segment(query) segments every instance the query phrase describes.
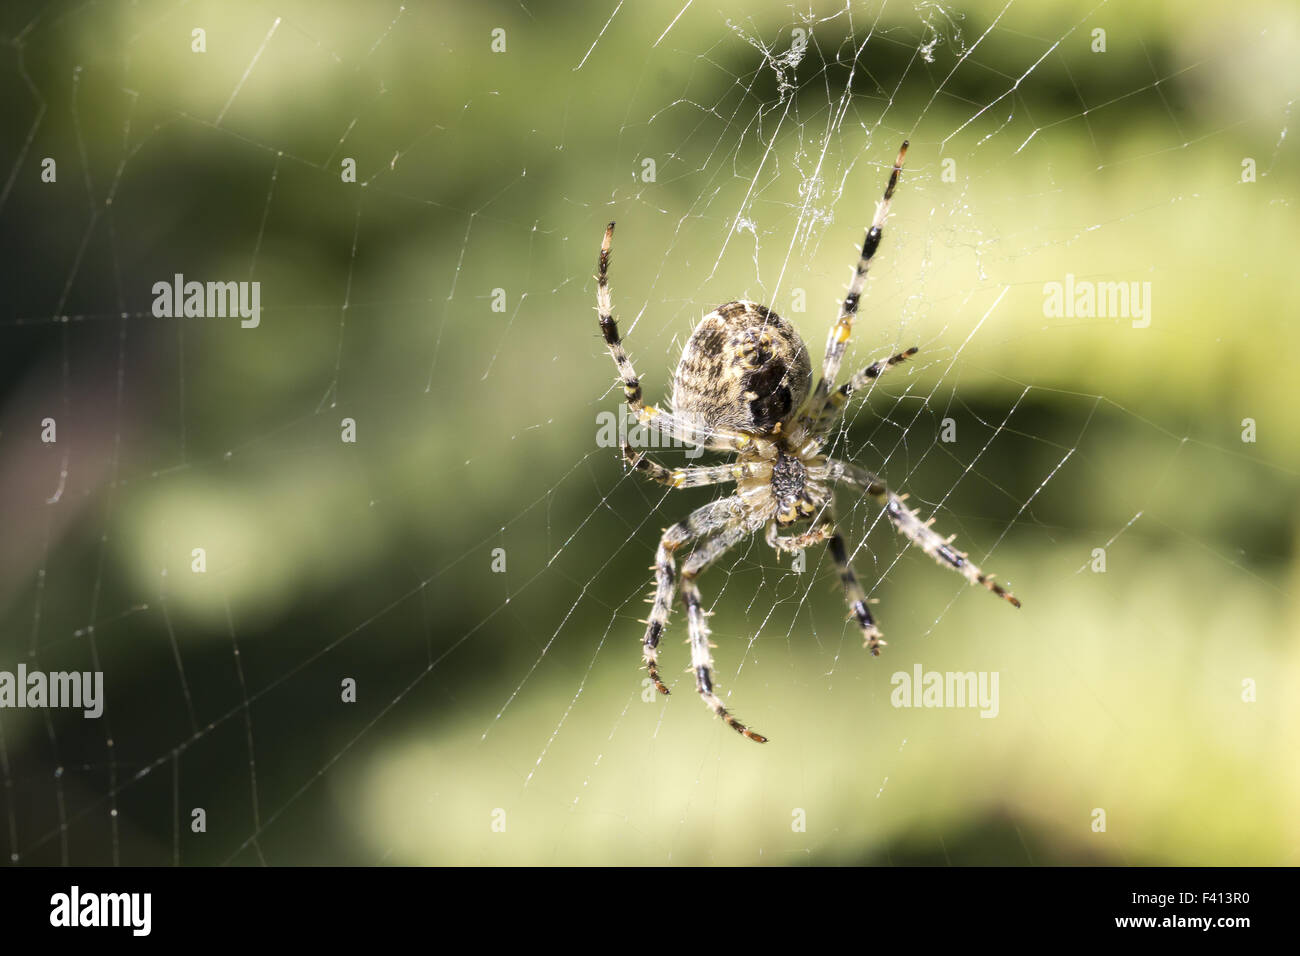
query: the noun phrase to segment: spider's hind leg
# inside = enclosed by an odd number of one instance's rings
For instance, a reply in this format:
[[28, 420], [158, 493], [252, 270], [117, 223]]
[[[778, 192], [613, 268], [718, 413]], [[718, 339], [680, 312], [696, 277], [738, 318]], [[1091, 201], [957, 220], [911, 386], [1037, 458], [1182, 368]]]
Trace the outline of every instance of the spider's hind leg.
[[725, 430], [706, 433], [656, 406], [644, 402], [641, 382], [624, 347], [613, 312], [612, 298], [609, 287], [608, 274], [615, 223], [610, 222], [606, 228], [598, 259], [597, 286], [597, 302], [598, 324], [607, 348], [615, 364], [623, 390], [627, 407], [639, 424], [652, 426], [665, 436], [708, 449], [737, 452], [751, 446], [753, 440], [743, 433]]
[[882, 237], [883, 229], [909, 144], [905, 139], [897, 155], [882, 198], [878, 203], [871, 225], [867, 231], [857, 266], [844, 300], [839, 319], [829, 333], [823, 363], [822, 376], [810, 398], [808, 409], [815, 411], [823, 408], [833, 386], [852, 333], [853, 323], [857, 314], [867, 275]]

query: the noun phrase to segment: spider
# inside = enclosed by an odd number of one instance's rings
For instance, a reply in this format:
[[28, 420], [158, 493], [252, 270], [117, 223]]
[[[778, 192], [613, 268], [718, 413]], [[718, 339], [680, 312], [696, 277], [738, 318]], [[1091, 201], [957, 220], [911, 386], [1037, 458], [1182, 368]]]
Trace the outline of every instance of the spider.
[[[778, 552], [794, 552], [826, 540], [851, 612], [873, 657], [885, 644], [835, 523], [832, 488], [841, 484], [872, 496], [898, 531], [939, 562], [1018, 607], [1020, 601], [937, 533], [872, 471], [821, 454], [834, 426], [853, 394], [918, 351], [916, 347], [871, 363], [839, 387], [834, 387], [909, 144], [904, 140], [870, 226], [839, 317], [829, 333], [820, 379], [813, 389], [809, 351], [791, 324], [763, 305], [737, 300], [718, 307], [700, 320], [686, 344], [674, 376], [671, 412], [643, 402], [641, 385], [622, 343], [612, 311], [608, 272], [615, 223], [608, 224], [600, 250], [597, 279], [597, 307], [600, 329], [618, 371], [629, 409], [639, 422], [685, 443], [738, 456], [732, 463], [669, 469], [623, 444], [623, 457], [634, 470], [673, 489], [735, 482], [738, 492], [702, 506], [662, 532], [655, 559], [655, 590], [643, 640], [643, 663], [659, 692], [670, 693], [659, 674], [658, 649], [677, 587], [687, 614], [691, 660], [697, 691], [710, 709], [738, 733], [761, 744], [768, 741], [731, 715], [716, 693], [707, 619], [696, 578], [735, 544], [765, 528], [765, 541]], [[693, 545], [678, 573], [674, 555], [686, 545]], [[806, 521], [809, 529], [788, 536], [780, 532]]]

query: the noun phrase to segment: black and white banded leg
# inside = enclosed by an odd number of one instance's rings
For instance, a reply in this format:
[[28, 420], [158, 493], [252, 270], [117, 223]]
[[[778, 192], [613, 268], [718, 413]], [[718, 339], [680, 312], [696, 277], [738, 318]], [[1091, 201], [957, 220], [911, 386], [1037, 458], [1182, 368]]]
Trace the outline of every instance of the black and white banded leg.
[[972, 584], [982, 586], [1019, 609], [1021, 602], [1012, 593], [996, 582], [993, 576], [984, 572], [962, 552], [951, 546], [955, 536], [943, 537], [931, 528], [934, 518], [923, 522], [916, 512], [908, 508], [901, 497], [889, 490], [881, 479], [867, 469], [834, 459], [828, 459], [825, 466], [828, 479], [862, 489], [883, 505], [885, 514], [898, 531], [942, 565], [958, 572]]
[[677, 573], [674, 555], [677, 550], [688, 543], [708, 539], [729, 528], [742, 526], [742, 518], [738, 513], [738, 502], [734, 497], [716, 501], [695, 510], [687, 518], [672, 525], [664, 531], [657, 548], [654, 569], [655, 575], [655, 592], [650, 600], [652, 605], [643, 640], [643, 661], [650, 678], [661, 693], [668, 694], [669, 690], [660, 677], [658, 662], [658, 649], [663, 634], [667, 627], [677, 584]]
[[879, 246], [883, 233], [883, 229], [909, 144], [904, 140], [894, 164], [883, 196], [877, 207], [872, 223], [866, 234], [860, 258], [843, 304], [840, 317], [829, 333], [821, 376], [808, 406], [814, 413], [824, 405], [839, 371], [842, 360], [852, 333], [853, 325], [871, 262]]
[[815, 434], [824, 435], [846, 407], [852, 395], [880, 377], [887, 371], [900, 364], [919, 351], [916, 346], [885, 359], [875, 361], [857, 373], [837, 389], [829, 394], [820, 410], [813, 417]]
[[608, 283], [608, 269], [615, 223], [610, 222], [605, 232], [598, 261], [597, 286], [597, 306], [599, 325], [607, 347], [615, 363], [623, 388], [627, 405], [640, 424], [653, 426], [663, 435], [711, 450], [728, 451], [739, 451], [752, 445], [752, 439], [743, 434], [731, 432], [703, 432], [654, 405], [644, 403], [641, 385], [620, 338], [616, 322], [612, 313], [612, 299]]
[[704, 609], [696, 578], [732, 546], [749, 535], [752, 529], [738, 522], [712, 537], [701, 541], [683, 564], [681, 586], [683, 602], [687, 610], [691, 649], [691, 669], [696, 679], [697, 690], [705, 704], [732, 729], [755, 742], [766, 743], [767, 738], [750, 729], [731, 714], [715, 691], [707, 615]]
[[867, 597], [851, 565], [844, 540], [838, 530], [832, 527], [828, 542], [828, 549], [837, 567], [846, 602], [853, 617], [859, 625], [864, 641], [864, 647], [868, 649], [873, 656], [879, 656], [881, 647], [887, 644], [869, 609]]
[[761, 460], [711, 466], [699, 466], [670, 469], [649, 458], [645, 453], [636, 451], [626, 442], [623, 446], [623, 456], [628, 465], [652, 481], [674, 488], [685, 488], [706, 486], [736, 481], [759, 474], [766, 466]]

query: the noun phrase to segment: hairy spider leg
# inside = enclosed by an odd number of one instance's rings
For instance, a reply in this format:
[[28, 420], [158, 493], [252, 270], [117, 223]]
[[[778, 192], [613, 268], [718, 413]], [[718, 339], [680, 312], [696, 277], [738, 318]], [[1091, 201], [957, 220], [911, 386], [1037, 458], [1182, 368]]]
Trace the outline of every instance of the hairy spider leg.
[[865, 468], [830, 458], [826, 463], [826, 475], [832, 481], [847, 484], [865, 491], [884, 506], [885, 514], [897, 530], [943, 566], [956, 570], [972, 584], [982, 586], [1019, 609], [1021, 602], [1011, 592], [996, 582], [993, 576], [984, 572], [962, 552], [951, 546], [955, 536], [944, 538], [930, 527], [934, 520], [922, 521], [916, 512], [908, 508], [901, 497], [888, 489], [883, 480]]
[[882, 199], [878, 204], [872, 223], [867, 231], [859, 261], [845, 298], [839, 319], [831, 329], [828, 336], [821, 378], [809, 399], [807, 418], [813, 421], [819, 418], [839, 371], [842, 360], [852, 333], [853, 325], [869, 269], [883, 234], [883, 229], [909, 144], [904, 140], [894, 164]]
[[615, 363], [623, 388], [627, 405], [640, 424], [651, 425], [669, 437], [711, 450], [740, 451], [752, 445], [752, 439], [742, 433], [724, 432], [704, 432], [654, 405], [644, 403], [640, 381], [622, 343], [612, 311], [612, 299], [608, 283], [608, 269], [615, 223], [610, 222], [606, 229], [599, 254], [597, 280], [597, 308], [599, 325], [607, 347]]
[[701, 597], [696, 578], [731, 547], [751, 533], [752, 529], [738, 521], [713, 536], [701, 541], [683, 564], [681, 585], [683, 602], [687, 608], [692, 660], [691, 668], [696, 678], [697, 690], [705, 704], [730, 727], [747, 738], [759, 743], [767, 743], [767, 738], [750, 729], [731, 714], [715, 692], [707, 615], [702, 606]]
[[628, 465], [648, 479], [672, 488], [686, 488], [707, 486], [737, 481], [747, 478], [763, 475], [771, 469], [765, 462], [754, 460], [711, 466], [698, 466], [670, 469], [649, 458], [645, 453], [635, 451], [628, 443], [623, 444], [623, 458]]
[[643, 640], [643, 660], [652, 681], [661, 693], [668, 694], [669, 690], [659, 676], [658, 649], [661, 638], [668, 624], [672, 602], [676, 591], [677, 576], [674, 554], [681, 546], [714, 535], [738, 520], [740, 504], [735, 495], [697, 508], [685, 519], [670, 526], [663, 532], [657, 550], [653, 569], [655, 573], [655, 591], [651, 599], [652, 606]]
[[857, 373], [828, 396], [824, 404], [815, 417], [811, 417], [814, 434], [824, 438], [846, 407], [853, 394], [918, 352], [918, 347], [912, 347], [888, 358], [875, 361]]

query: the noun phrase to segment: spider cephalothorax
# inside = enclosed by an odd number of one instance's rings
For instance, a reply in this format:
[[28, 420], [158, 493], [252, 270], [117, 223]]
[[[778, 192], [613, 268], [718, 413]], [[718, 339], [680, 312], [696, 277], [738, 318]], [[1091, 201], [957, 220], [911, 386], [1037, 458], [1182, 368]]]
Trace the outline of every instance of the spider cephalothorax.
[[[707, 704], [734, 729], [758, 743], [767, 740], [734, 719], [715, 692], [707, 620], [696, 578], [734, 544], [766, 527], [765, 541], [777, 551], [795, 552], [824, 539], [837, 566], [848, 605], [873, 656], [885, 645], [834, 521], [832, 487], [839, 483], [875, 498], [897, 530], [939, 562], [1019, 607], [1018, 600], [932, 529], [871, 471], [821, 454], [851, 394], [918, 351], [915, 347], [871, 364], [838, 387], [834, 387], [871, 262], [876, 251], [908, 145], [904, 141], [873, 220], [839, 318], [829, 334], [820, 380], [811, 390], [811, 366], [806, 347], [792, 325], [764, 306], [743, 300], [722, 305], [704, 317], [689, 338], [675, 374], [671, 413], [644, 403], [640, 384], [618, 336], [607, 279], [614, 223], [608, 225], [600, 252], [597, 290], [599, 325], [619, 372], [628, 406], [642, 424], [652, 425], [668, 436], [706, 449], [736, 454], [734, 463], [669, 469], [623, 446], [627, 463], [653, 480], [677, 488], [735, 482], [738, 492], [701, 507], [663, 532], [655, 558], [656, 587], [643, 641], [643, 660], [659, 691], [669, 693], [658, 672], [658, 649], [678, 587], [686, 608], [696, 688]], [[803, 533], [782, 536], [779, 531], [801, 521], [811, 524]], [[678, 573], [675, 553], [693, 544]]]

